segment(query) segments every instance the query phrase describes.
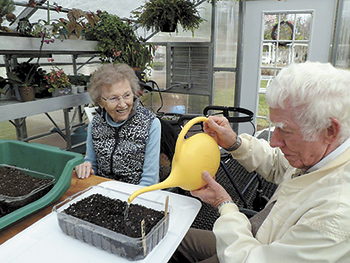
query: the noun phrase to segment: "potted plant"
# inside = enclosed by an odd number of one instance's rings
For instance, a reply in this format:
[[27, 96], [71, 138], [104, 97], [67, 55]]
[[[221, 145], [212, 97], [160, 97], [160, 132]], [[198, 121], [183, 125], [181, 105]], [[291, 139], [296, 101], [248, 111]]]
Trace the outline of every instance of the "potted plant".
[[142, 70], [153, 66], [154, 45], [146, 42], [135, 34], [135, 30], [131, 21], [127, 21], [123, 20], [116, 15], [110, 14], [107, 11], [97, 13], [98, 21], [94, 26], [88, 24], [85, 33], [86, 39], [99, 41], [98, 48], [102, 53], [100, 59], [102, 63], [125, 63], [134, 68], [139, 68]]
[[148, 30], [152, 29], [157, 32], [159, 31], [166, 32], [178, 32], [178, 25], [179, 23], [182, 27], [184, 31], [190, 30], [194, 35], [194, 30], [197, 29], [203, 20], [200, 15], [196, 7], [197, 0], [149, 0], [143, 5], [131, 12], [134, 18], [135, 18], [137, 23], [144, 27]]
[[37, 85], [36, 87], [35, 85], [35, 96], [36, 98], [40, 98], [49, 97], [50, 95], [50, 94], [46, 86], [47, 84], [46, 78], [47, 72], [40, 67], [39, 67], [36, 72], [34, 78]]
[[35, 100], [35, 93], [46, 95], [44, 87], [46, 87], [46, 72], [40, 67], [39, 62], [41, 55], [41, 53], [44, 42], [48, 44], [51, 42], [54, 42], [54, 38], [49, 40], [45, 39], [46, 33], [41, 31], [41, 40], [39, 50], [39, 54], [36, 63], [34, 64], [29, 63], [30, 59], [26, 62], [18, 63], [14, 68], [7, 72], [8, 80], [12, 85], [15, 91], [18, 100], [26, 101]]
[[42, 84], [42, 81], [40, 81], [39, 73], [40, 65], [38, 64], [32, 64], [28, 62], [23, 62], [16, 65], [11, 71], [7, 72], [8, 81], [12, 84], [12, 86], [17, 94], [17, 89], [18, 87], [19, 96], [21, 101], [30, 101], [35, 99], [35, 88]]
[[77, 88], [77, 92], [81, 93], [84, 92], [85, 88], [86, 87], [88, 82], [90, 78], [90, 76], [80, 75], [69, 75], [68, 77], [70, 82], [72, 86], [72, 90], [73, 90], [73, 86], [76, 86]]
[[69, 81], [68, 75], [66, 74], [62, 68], [58, 68], [57, 66], [53, 66], [51, 70], [46, 76], [48, 91], [52, 93], [52, 96], [57, 97], [55, 96], [60, 96], [69, 94], [71, 90], [71, 84]]

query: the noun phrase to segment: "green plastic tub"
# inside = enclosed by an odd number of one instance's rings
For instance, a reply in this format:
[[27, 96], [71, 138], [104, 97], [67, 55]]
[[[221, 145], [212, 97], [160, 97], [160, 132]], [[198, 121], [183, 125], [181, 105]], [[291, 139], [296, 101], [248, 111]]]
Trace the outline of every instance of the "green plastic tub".
[[51, 175], [55, 177], [55, 183], [53, 187], [49, 192], [39, 199], [22, 207], [15, 211], [0, 218], [0, 230], [33, 213], [43, 208], [56, 201], [69, 189], [73, 170], [75, 166], [81, 164], [84, 160], [82, 154], [62, 150], [56, 147], [41, 144], [24, 142], [12, 140], [0, 140], [0, 163], [6, 164], [28, 169], [34, 171]]

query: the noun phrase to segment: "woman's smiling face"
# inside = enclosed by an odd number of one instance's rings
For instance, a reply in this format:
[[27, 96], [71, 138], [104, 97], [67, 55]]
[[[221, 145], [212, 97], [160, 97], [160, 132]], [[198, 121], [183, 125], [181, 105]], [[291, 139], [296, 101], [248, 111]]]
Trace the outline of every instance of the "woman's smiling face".
[[105, 108], [107, 112], [115, 122], [121, 122], [126, 120], [131, 112], [133, 105], [133, 101], [134, 95], [131, 88], [130, 84], [128, 80], [122, 80], [122, 81], [115, 83], [110, 86], [106, 86], [102, 87], [101, 100], [101, 107]]

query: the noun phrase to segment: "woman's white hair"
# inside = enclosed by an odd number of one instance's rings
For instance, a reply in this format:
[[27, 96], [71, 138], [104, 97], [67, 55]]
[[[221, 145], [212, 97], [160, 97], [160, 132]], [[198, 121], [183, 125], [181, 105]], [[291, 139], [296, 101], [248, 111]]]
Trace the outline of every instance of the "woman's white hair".
[[138, 83], [138, 79], [134, 71], [131, 67], [126, 64], [121, 63], [119, 64], [105, 64], [101, 66], [95, 71], [90, 79], [91, 83], [89, 87], [89, 93], [92, 100], [96, 103], [100, 103], [100, 99], [103, 86], [110, 86], [116, 83], [126, 80], [128, 81], [131, 87], [133, 94], [135, 95], [139, 92], [140, 87]]
[[310, 141], [315, 140], [322, 130], [328, 128], [331, 124], [331, 118], [337, 119], [341, 124], [341, 129], [339, 139], [340, 143], [350, 137], [350, 71], [333, 67], [330, 63], [309, 62], [298, 64], [292, 64], [283, 69], [279, 73], [267, 88], [265, 96], [266, 96], [267, 105], [271, 108], [277, 108], [284, 109], [290, 106], [294, 111], [294, 118], [300, 127], [304, 139]]

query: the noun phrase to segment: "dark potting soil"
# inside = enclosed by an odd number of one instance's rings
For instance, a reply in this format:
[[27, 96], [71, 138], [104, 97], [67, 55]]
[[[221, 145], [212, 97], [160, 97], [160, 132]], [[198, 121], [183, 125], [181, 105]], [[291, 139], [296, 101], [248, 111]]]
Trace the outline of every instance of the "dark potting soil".
[[19, 170], [14, 168], [4, 167], [0, 167], [0, 195], [15, 197], [23, 196], [28, 194], [39, 187], [47, 184], [49, 180], [47, 179], [38, 178], [27, 175], [23, 173]]
[[[46, 179], [33, 177], [23, 173], [19, 170], [14, 168], [8, 167], [0, 167], [0, 198], [1, 196], [0, 205], [0, 218], [40, 198], [45, 194], [52, 188], [53, 184], [51, 184], [52, 180], [50, 179]], [[37, 192], [33, 193], [33, 195], [28, 195], [36, 189], [41, 188], [39, 187], [43, 188]], [[46, 184], [49, 187], [45, 187]]]
[[142, 238], [141, 225], [142, 220], [144, 219], [145, 229], [145, 235], [150, 232], [150, 231], [164, 216], [164, 212], [162, 212], [136, 204], [132, 204], [129, 206], [127, 215], [125, 218], [125, 211], [128, 205], [127, 202], [107, 197], [100, 194], [94, 194], [77, 202], [72, 204], [66, 209], [63, 211], [67, 214], [113, 231], [133, 238]]

